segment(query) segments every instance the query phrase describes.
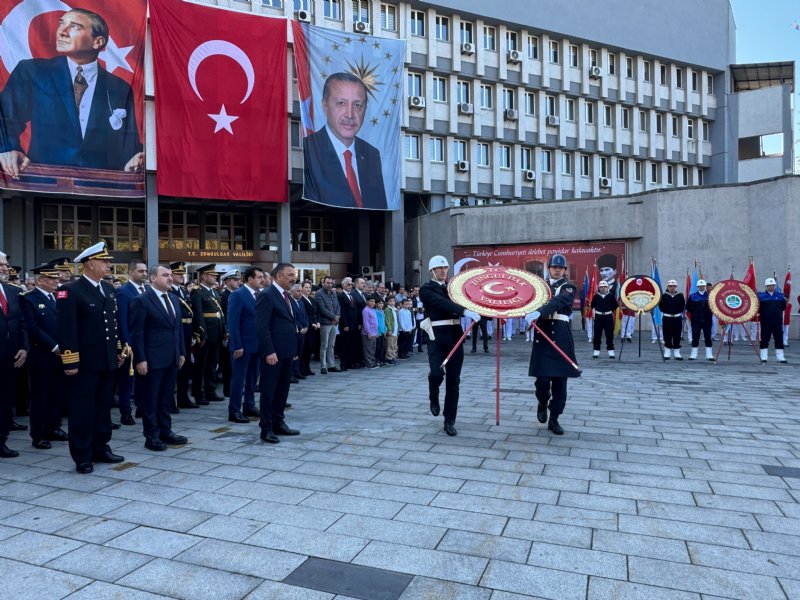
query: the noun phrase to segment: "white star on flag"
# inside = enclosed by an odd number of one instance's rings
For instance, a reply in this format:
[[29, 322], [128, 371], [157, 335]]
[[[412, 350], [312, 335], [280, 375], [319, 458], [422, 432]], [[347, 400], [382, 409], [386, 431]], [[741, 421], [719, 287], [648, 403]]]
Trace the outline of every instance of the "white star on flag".
[[207, 114], [211, 119], [215, 121], [215, 128], [214, 132], [215, 134], [221, 130], [224, 129], [233, 135], [231, 123], [239, 118], [238, 116], [229, 116], [226, 111], [224, 104], [223, 104], [219, 113], [217, 114]]
[[108, 42], [104, 50], [99, 53], [99, 58], [104, 61], [106, 65], [106, 69], [109, 73], [113, 73], [118, 67], [133, 73], [133, 69], [129, 64], [127, 60], [127, 56], [134, 46], [123, 47], [119, 48], [110, 36]]

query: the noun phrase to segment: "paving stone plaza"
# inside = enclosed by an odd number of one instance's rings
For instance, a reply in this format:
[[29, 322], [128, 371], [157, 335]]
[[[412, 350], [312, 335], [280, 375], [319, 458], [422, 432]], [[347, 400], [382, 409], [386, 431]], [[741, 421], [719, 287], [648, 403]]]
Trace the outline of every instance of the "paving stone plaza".
[[175, 432], [189, 436], [191, 444], [159, 454], [145, 450], [140, 425], [114, 432], [111, 448], [127, 457], [123, 465], [97, 465], [92, 475], [78, 475], [63, 442], [46, 451], [32, 450], [27, 432], [13, 433], [8, 445], [21, 452], [20, 458], [0, 461], [0, 576], [4, 599], [209, 599], [520, 600], [527, 597], [560, 600], [709, 600], [723, 598], [763, 600], [800, 598], [800, 364], [794, 341], [787, 353], [789, 365], [759, 365], [751, 348], [738, 344], [715, 365], [703, 361], [663, 362], [647, 331], [640, 359], [637, 343], [625, 346], [620, 360], [591, 359], [591, 347], [579, 332], [575, 335], [583, 378], [571, 380], [566, 412], [560, 420], [567, 434], [557, 438], [536, 421], [531, 379], [526, 376], [530, 345], [520, 336], [502, 344], [501, 423], [495, 426], [495, 353], [465, 354], [456, 438], [447, 437], [427, 408], [427, 355], [420, 354], [396, 367], [319, 375], [292, 386], [287, 422], [303, 432], [274, 446], [260, 443], [257, 424], [231, 425], [224, 403], [183, 411], [173, 419]]

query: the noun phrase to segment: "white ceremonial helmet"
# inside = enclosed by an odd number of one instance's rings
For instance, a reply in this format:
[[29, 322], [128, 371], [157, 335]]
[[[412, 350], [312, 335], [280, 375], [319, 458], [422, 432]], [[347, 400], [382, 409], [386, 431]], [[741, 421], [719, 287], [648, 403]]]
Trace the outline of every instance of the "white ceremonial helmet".
[[764, 284], [765, 286], [772, 285], [777, 285], [776, 281], [775, 279], [770, 277], [766, 279]]
[[707, 285], [707, 282], [703, 279], [699, 279], [696, 284], [698, 287]]
[[446, 258], [440, 255], [432, 256], [429, 262], [428, 267], [429, 271], [435, 268], [444, 267], [449, 268], [449, 264]]
[[671, 285], [677, 286], [678, 284], [676, 280], [672, 279], [667, 282], [667, 286], [673, 286]]

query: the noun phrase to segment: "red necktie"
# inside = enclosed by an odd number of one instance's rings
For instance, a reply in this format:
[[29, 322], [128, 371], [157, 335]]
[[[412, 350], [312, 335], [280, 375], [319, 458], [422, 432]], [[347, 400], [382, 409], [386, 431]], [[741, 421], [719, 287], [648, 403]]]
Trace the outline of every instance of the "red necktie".
[[343, 154], [345, 159], [346, 171], [346, 175], [350, 189], [353, 194], [356, 203], [359, 208], [363, 206], [360, 192], [355, 173], [353, 169], [351, 160], [352, 156], [352, 152], [348, 149]]
[[4, 315], [7, 316], [8, 314], [8, 305], [7, 300], [5, 296], [4, 291], [0, 291], [0, 308], [1, 308]]

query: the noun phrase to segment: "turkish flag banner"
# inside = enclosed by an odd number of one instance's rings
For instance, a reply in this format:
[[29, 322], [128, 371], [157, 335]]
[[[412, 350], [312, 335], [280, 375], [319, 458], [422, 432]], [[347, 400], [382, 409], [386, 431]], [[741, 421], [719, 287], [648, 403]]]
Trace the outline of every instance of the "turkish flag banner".
[[155, 82], [157, 186], [159, 194], [187, 197], [276, 202], [288, 202], [287, 67], [287, 20], [197, 5], [179, 0], [149, 0]]

